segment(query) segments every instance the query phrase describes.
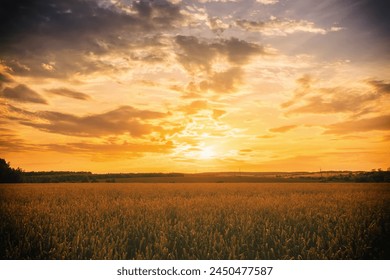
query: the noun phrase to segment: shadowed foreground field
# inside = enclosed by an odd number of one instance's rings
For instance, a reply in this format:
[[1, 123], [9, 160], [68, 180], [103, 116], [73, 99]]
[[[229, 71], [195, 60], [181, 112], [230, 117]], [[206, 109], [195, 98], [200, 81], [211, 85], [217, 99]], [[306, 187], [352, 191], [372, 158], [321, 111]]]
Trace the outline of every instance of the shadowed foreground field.
[[385, 259], [389, 259], [390, 213], [390, 184], [359, 184], [283, 183], [179, 184], [120, 184], [96, 183], [92, 184], [72, 184], [6, 185], [0, 186], [0, 259]]

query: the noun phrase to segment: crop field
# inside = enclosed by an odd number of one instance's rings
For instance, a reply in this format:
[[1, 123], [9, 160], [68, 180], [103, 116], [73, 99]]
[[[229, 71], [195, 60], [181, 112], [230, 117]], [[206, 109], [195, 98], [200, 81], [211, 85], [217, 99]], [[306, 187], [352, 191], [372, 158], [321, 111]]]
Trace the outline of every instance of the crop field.
[[137, 183], [81, 183], [77, 184], [10, 184], [0, 186], [0, 259], [337, 259], [389, 259], [390, 235], [390, 184], [328, 183], [213, 183], [147, 184]]

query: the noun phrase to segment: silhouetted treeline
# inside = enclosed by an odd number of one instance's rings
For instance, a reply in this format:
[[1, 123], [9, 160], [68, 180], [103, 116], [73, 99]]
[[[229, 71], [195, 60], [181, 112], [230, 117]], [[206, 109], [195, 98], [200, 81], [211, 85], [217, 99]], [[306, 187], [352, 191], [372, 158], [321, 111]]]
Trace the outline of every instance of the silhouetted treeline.
[[24, 183], [49, 183], [70, 182], [94, 182], [94, 175], [90, 172], [77, 172], [57, 171], [52, 171], [48, 172], [24, 172]]
[[23, 171], [19, 168], [15, 169], [10, 167], [10, 163], [5, 161], [5, 159], [0, 158], [0, 183], [19, 183], [24, 181]]
[[[194, 174], [172, 173], [118, 173], [94, 174], [91, 172], [51, 171], [37, 172], [25, 172], [19, 168], [12, 168], [8, 162], [0, 158], [0, 183], [49, 183], [72, 182], [115, 182], [119, 181], [126, 182], [126, 178], [170, 178], [187, 177], [180, 180], [189, 179], [190, 182], [203, 181], [205, 176], [211, 181], [215, 180], [227, 182], [243, 182], [249, 180], [255, 182], [286, 182], [379, 182], [390, 182], [390, 170], [384, 171], [380, 169], [367, 172], [350, 172], [344, 171], [332, 176], [326, 171], [310, 173], [311, 172], [304, 172], [301, 174], [296, 172], [286, 173], [275, 172], [275, 177], [271, 176], [274, 173], [266, 173], [240, 172], [240, 177], [235, 173], [206, 173]], [[131, 181], [138, 180], [143, 179], [132, 179]], [[221, 178], [221, 174], [226, 175]], [[299, 174], [303, 176], [295, 176]], [[334, 171], [329, 173], [336, 173]], [[288, 175], [295, 175], [290, 177]], [[155, 179], [154, 182], [159, 180]]]
[[47, 183], [70, 182], [115, 182], [119, 179], [126, 178], [137, 178], [160, 177], [181, 177], [185, 175], [181, 173], [118, 173], [98, 174], [94, 174], [90, 172], [83, 172], [51, 171], [49, 172], [24, 172], [24, 182], [29, 183]]
[[363, 172], [344, 174], [336, 176], [331, 176], [326, 178], [325, 181], [331, 181], [352, 182], [390, 182], [390, 171], [384, 171], [380, 169], [376, 170], [373, 170], [369, 172]]

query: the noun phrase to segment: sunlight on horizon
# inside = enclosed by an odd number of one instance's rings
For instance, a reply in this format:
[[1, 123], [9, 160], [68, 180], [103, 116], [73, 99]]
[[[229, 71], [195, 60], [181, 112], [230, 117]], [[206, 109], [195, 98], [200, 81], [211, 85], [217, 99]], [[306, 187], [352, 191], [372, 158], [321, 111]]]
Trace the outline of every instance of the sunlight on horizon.
[[216, 156], [216, 152], [214, 151], [213, 147], [207, 146], [202, 148], [201, 149], [200, 154], [200, 158], [203, 159], [211, 159], [215, 157]]

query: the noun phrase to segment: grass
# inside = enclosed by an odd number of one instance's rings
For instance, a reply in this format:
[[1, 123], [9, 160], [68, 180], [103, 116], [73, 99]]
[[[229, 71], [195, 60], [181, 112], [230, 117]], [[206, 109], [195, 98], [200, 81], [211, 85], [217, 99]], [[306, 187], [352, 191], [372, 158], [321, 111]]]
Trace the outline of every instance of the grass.
[[46, 184], [0, 185], [0, 259], [385, 259], [389, 259], [390, 213], [390, 184], [304, 183], [242, 183], [218, 184], [208, 183], [144, 184], [140, 183], [126, 184], [97, 183], [93, 184]]

